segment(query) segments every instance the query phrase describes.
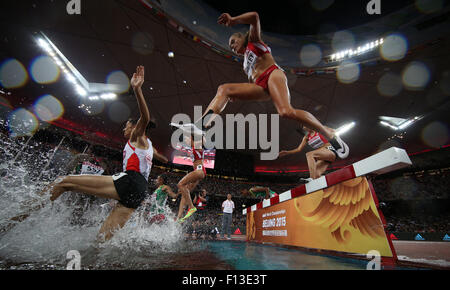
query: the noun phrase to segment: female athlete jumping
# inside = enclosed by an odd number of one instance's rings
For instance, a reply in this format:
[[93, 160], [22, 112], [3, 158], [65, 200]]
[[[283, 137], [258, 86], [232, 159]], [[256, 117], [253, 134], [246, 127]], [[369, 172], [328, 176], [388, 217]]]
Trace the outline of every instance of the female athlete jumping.
[[300, 144], [296, 149], [288, 151], [281, 151], [278, 156], [281, 157], [293, 154], [300, 153], [304, 148], [307, 144], [314, 150], [307, 153], [306, 154], [307, 161], [310, 174], [310, 178], [305, 181], [310, 181], [319, 178], [324, 173], [330, 164], [336, 160], [336, 154], [333, 148], [325, 137], [321, 134], [314, 131], [304, 126], [303, 125], [303, 129], [306, 133], [302, 140]]
[[257, 12], [249, 12], [232, 18], [228, 13], [222, 14], [218, 19], [218, 23], [229, 27], [238, 24], [249, 24], [250, 28], [247, 34], [235, 33], [229, 38], [229, 45], [233, 52], [244, 57], [244, 61], [243, 68], [248, 77], [250, 83], [234, 83], [224, 84], [219, 86], [216, 95], [207, 108], [203, 115], [202, 119], [193, 124], [185, 124], [186, 131], [190, 130], [196, 134], [205, 134], [205, 132], [198, 128], [209, 128], [214, 119], [214, 114], [220, 114], [224, 109], [229, 101], [239, 100], [258, 101], [266, 101], [271, 100], [282, 118], [287, 118], [297, 121], [306, 126], [313, 129], [327, 137], [341, 159], [347, 158], [349, 151], [349, 147], [336, 135], [334, 130], [324, 126], [310, 113], [305, 111], [293, 108], [290, 103], [290, 94], [285, 73], [276, 63], [271, 53], [271, 49], [262, 41], [261, 36], [260, 20]]
[[[203, 138], [197, 142], [194, 141], [194, 136], [189, 137], [191, 138], [186, 138], [185, 142], [191, 145], [193, 166], [194, 170], [181, 179], [178, 185], [178, 191], [182, 194], [182, 198], [180, 202], [178, 215], [177, 217], [179, 222], [182, 223], [194, 213], [198, 210], [193, 204], [192, 199], [190, 193], [194, 190], [198, 183], [206, 177], [206, 170], [203, 163], [204, 156], [203, 143], [204, 142]], [[184, 210], [187, 205], [188, 207], [188, 211], [186, 215], [182, 217]]]

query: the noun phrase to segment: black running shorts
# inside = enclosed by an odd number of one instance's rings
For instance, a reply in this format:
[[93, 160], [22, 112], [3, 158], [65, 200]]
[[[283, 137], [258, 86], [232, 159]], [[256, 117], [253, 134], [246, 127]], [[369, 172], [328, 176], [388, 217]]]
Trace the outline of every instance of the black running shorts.
[[135, 209], [140, 206], [143, 200], [145, 199], [148, 192], [148, 185], [147, 181], [143, 176], [143, 175], [135, 171], [127, 171], [125, 172], [118, 173], [112, 176], [115, 187], [120, 199], [119, 202], [126, 207]]

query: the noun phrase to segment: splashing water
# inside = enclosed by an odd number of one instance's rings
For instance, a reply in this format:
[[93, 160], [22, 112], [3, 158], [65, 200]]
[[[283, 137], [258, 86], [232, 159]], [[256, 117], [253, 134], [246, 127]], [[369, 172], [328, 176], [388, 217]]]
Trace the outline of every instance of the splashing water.
[[[69, 192], [65, 193], [53, 203], [49, 201], [49, 194], [38, 195], [46, 185], [60, 174], [61, 170], [49, 169], [49, 173], [42, 176], [41, 180], [36, 179], [50, 156], [49, 152], [43, 153], [35, 150], [33, 158], [27, 158], [25, 149], [22, 157], [13, 162], [14, 156], [23, 145], [2, 138], [2, 148], [7, 148], [3, 153], [0, 160], [0, 246], [0, 269], [65, 269], [68, 262], [66, 255], [71, 250], [77, 250], [81, 254], [81, 269], [154, 269], [171, 266], [169, 262], [164, 263], [164, 255], [174, 256], [198, 250], [198, 246], [184, 240], [182, 226], [174, 221], [174, 215], [167, 205], [164, 209], [166, 220], [159, 224], [150, 224], [146, 212], [142, 209], [137, 209], [131, 218], [122, 229], [115, 233], [112, 239], [102, 244], [95, 242], [101, 226], [111, 211], [108, 200]], [[23, 221], [10, 219], [23, 215], [27, 215]]]

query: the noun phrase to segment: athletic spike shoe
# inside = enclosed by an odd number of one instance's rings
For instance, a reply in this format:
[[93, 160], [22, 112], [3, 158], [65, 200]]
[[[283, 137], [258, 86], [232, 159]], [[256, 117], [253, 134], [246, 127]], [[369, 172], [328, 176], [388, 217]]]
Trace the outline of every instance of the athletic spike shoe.
[[187, 213], [184, 217], [179, 220], [179, 223], [182, 223], [194, 213], [198, 210], [196, 209], [198, 208], [194, 207], [190, 209], [189, 209]]
[[340, 159], [344, 159], [348, 157], [349, 153], [349, 148], [347, 144], [337, 135], [335, 135], [335, 136], [333, 139], [329, 140], [330, 143], [335, 150], [337, 154]]
[[205, 132], [201, 130], [195, 125], [191, 123], [186, 124], [182, 124], [170, 123], [170, 126], [180, 129], [189, 135], [193, 134], [197, 136], [205, 136], [206, 134]]

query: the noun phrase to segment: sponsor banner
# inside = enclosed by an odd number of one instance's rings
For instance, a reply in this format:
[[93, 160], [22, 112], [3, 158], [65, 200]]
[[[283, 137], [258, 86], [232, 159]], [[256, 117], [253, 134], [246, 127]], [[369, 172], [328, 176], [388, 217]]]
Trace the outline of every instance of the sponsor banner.
[[247, 216], [247, 241], [265, 242], [316, 249], [360, 254], [365, 255], [371, 250], [375, 250], [385, 257], [394, 257], [377, 208], [366, 177], [358, 177], [342, 183], [268, 207], [249, 212]]

